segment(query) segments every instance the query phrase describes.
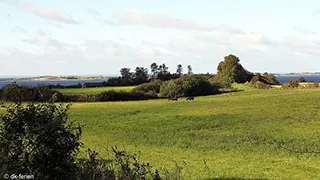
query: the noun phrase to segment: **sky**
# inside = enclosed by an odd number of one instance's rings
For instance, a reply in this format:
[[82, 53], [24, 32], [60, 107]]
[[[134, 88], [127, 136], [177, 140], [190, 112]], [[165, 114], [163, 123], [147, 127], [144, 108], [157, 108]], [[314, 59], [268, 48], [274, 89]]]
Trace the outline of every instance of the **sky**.
[[271, 0], [267, 1], [247, 0], [164, 0], [159, 1], [151, 0], [48, 0], [0, 0], [0, 21], [2, 25], [0, 29], [0, 76], [74, 75], [96, 75], [119, 74], [119, 70], [124, 67], [134, 70], [136, 66], [149, 68], [153, 62], [160, 64], [165, 63], [171, 72], [175, 72], [178, 64], [183, 65], [185, 72], [190, 64], [194, 73], [216, 73], [217, 66], [227, 55], [232, 54], [237, 56], [244, 67], [250, 71], [255, 72], [285, 73], [292, 72], [319, 72], [320, 62], [320, 0]]

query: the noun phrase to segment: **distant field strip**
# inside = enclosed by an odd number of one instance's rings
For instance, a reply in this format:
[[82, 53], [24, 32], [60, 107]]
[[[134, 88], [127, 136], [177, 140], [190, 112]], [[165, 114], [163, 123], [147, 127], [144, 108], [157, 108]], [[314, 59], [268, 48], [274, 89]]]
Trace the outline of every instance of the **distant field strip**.
[[132, 90], [135, 86], [119, 86], [115, 87], [106, 87], [88, 88], [64, 88], [66, 89], [61, 88], [61, 89], [58, 88], [54, 89], [66, 95], [79, 94], [87, 94], [89, 95], [98, 94], [102, 92], [112, 90], [119, 91], [123, 90], [124, 91], [128, 91]]

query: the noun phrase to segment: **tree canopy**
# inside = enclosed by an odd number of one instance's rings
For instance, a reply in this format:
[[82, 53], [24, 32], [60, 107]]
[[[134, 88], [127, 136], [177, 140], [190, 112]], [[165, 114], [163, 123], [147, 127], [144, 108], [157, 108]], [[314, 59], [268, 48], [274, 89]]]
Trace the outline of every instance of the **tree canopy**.
[[239, 58], [234, 55], [230, 54], [230, 55], [224, 57], [224, 61], [221, 61], [218, 66], [217, 68], [218, 74], [218, 78], [220, 81], [224, 81], [225, 83], [230, 84], [234, 82], [240, 83], [244, 83], [245, 82], [250, 81], [253, 76], [253, 74], [245, 69], [240, 63], [240, 62]]

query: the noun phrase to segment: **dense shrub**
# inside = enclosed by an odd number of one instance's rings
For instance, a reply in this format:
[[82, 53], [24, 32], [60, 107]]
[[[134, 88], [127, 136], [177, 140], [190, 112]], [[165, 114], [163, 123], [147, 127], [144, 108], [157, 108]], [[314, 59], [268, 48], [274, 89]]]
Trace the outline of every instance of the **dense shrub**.
[[279, 82], [277, 81], [275, 76], [271, 75], [267, 74], [269, 73], [265, 73], [261, 76], [258, 72], [251, 80], [250, 82], [253, 84], [255, 84], [259, 81], [265, 84], [274, 85], [279, 84]]
[[209, 95], [218, 93], [218, 86], [216, 86], [208, 81], [205, 77], [196, 75], [192, 75], [188, 76], [184, 76], [178, 79], [167, 81], [162, 84], [160, 88], [160, 96], [165, 97], [172, 97], [176, 96], [180, 97], [187, 96], [192, 96]]
[[162, 81], [160, 80], [155, 80], [151, 81], [152, 82], [142, 84], [134, 88], [132, 91], [135, 92], [139, 91], [144, 92], [148, 92], [153, 91], [151, 92], [159, 93], [160, 91], [160, 87], [162, 83]]
[[298, 81], [294, 79], [290, 79], [290, 81], [282, 85], [282, 88], [286, 88], [284, 89], [291, 88], [295, 88], [299, 86], [299, 82]]
[[63, 95], [60, 92], [52, 90], [49, 86], [41, 85], [35, 87], [21, 86], [20, 86], [16, 84], [11, 84], [4, 86], [1, 90], [1, 99], [5, 101], [18, 102], [42, 102], [49, 101], [52, 96], [55, 95], [58, 101], [62, 102], [64, 99]]
[[96, 100], [99, 101], [123, 101], [138, 100], [142, 100], [155, 99], [158, 97], [154, 94], [150, 93], [139, 92], [141, 91], [135, 92], [119, 91], [109, 90], [111, 91], [106, 91], [101, 93], [96, 96]]
[[[81, 144], [79, 141], [81, 134], [81, 128], [72, 124], [71, 122], [68, 122], [67, 111], [69, 107], [61, 105], [57, 106], [53, 103], [45, 104], [29, 104], [25, 106], [19, 103], [7, 107], [7, 113], [0, 116], [0, 163], [1, 171], [10, 174], [23, 174], [34, 175], [36, 179], [52, 180], [57, 179], [75, 179], [77, 170], [75, 162], [76, 156], [77, 153]], [[4, 177], [2, 173], [0, 177]]]

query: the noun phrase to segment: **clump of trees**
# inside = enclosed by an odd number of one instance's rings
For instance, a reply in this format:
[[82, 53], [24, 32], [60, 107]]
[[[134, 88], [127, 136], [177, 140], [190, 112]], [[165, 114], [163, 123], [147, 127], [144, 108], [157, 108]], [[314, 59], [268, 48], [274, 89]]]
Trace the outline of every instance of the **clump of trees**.
[[60, 92], [53, 90], [48, 86], [44, 85], [39, 85], [35, 87], [31, 87], [25, 86], [24, 85], [20, 86], [14, 83], [4, 86], [1, 90], [1, 99], [5, 101], [20, 102], [44, 102], [49, 101], [52, 96], [56, 95], [58, 100], [60, 101], [64, 101], [64, 97]]
[[219, 87], [216, 85], [209, 82], [208, 79], [202, 76], [198, 75], [191, 75], [187, 76], [184, 76], [178, 79], [168, 81], [164, 82], [163, 83], [160, 88], [160, 96], [163, 97], [176, 97], [195, 96], [208, 95], [217, 94], [219, 91]]
[[270, 89], [271, 87], [271, 85], [275, 85], [279, 84], [279, 83], [274, 75], [271, 75], [266, 72], [261, 75], [260, 73], [256, 73], [253, 77], [250, 82], [246, 82], [245, 85], [248, 86], [259, 89]]
[[237, 83], [244, 83], [251, 80], [253, 77], [253, 73], [250, 72], [244, 68], [243, 67], [240, 63], [240, 62], [239, 58], [231, 54], [229, 55], [224, 57], [224, 61], [221, 61], [218, 66], [217, 69], [218, 74], [215, 80], [216, 82], [220, 84], [221, 87], [230, 87], [232, 83], [236, 82]]
[[[183, 68], [181, 64], [178, 65], [175, 73], [171, 73], [168, 66], [164, 63], [159, 65], [155, 62], [150, 65], [150, 75], [148, 69], [143, 67], [136, 67], [135, 71], [133, 72], [132, 73], [130, 68], [122, 68], [120, 71], [121, 76], [119, 77], [114, 77], [109, 79], [104, 85], [105, 86], [123, 86], [138, 85], [146, 83], [151, 81], [152, 80], [157, 80], [166, 81], [168, 80], [180, 78], [183, 74]], [[186, 74], [193, 74], [192, 72], [192, 68], [189, 64], [188, 67], [188, 73]]]

